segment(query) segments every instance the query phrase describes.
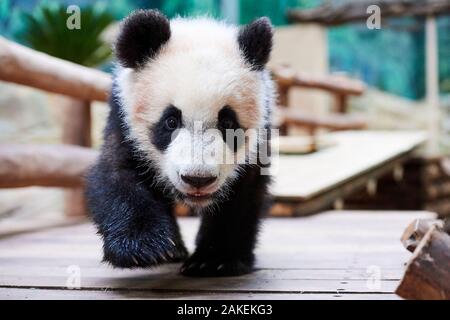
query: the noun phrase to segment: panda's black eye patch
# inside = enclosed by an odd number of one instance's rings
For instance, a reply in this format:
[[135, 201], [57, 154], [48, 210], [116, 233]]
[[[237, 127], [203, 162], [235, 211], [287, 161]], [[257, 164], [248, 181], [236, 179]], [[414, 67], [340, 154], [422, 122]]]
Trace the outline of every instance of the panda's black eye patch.
[[234, 119], [226, 118], [219, 123], [221, 128], [224, 129], [234, 129], [235, 123], [236, 122], [232, 120]]
[[235, 130], [239, 128], [240, 128], [236, 113], [228, 106], [225, 106], [219, 111], [218, 116], [218, 129], [221, 130], [225, 130], [230, 129]]
[[151, 129], [151, 136], [152, 142], [158, 149], [162, 151], [166, 150], [173, 138], [173, 133], [182, 126], [182, 115], [181, 110], [173, 106], [170, 106], [165, 109], [157, 123], [155, 123]]
[[237, 115], [230, 106], [225, 106], [219, 111], [218, 116], [218, 129], [221, 131], [223, 139], [232, 150], [236, 152], [243, 142], [243, 137], [239, 137], [238, 135], [242, 135], [244, 131], [237, 129], [241, 129], [240, 123], [239, 123]]

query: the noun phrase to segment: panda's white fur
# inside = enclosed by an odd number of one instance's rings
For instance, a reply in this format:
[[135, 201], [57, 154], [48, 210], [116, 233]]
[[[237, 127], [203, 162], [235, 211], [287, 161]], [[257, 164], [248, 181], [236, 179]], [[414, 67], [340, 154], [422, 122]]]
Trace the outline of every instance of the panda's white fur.
[[[125, 122], [128, 126], [129, 138], [156, 168], [160, 176], [158, 183], [165, 183], [168, 188], [175, 187], [180, 193], [190, 193], [192, 188], [180, 179], [180, 175], [213, 175], [218, 177], [215, 183], [207, 187], [203, 192], [212, 193], [217, 191], [226, 192], [226, 184], [238, 176], [239, 165], [235, 163], [224, 163], [223, 159], [233, 158], [234, 152], [228, 148], [218, 132], [213, 130], [209, 131], [200, 138], [194, 131], [194, 127], [201, 125], [205, 129], [215, 129], [219, 110], [228, 105], [235, 111], [242, 126], [246, 129], [266, 128], [270, 119], [270, 111], [274, 98], [274, 91], [270, 75], [265, 71], [253, 70], [244, 58], [237, 42], [239, 28], [207, 18], [197, 18], [193, 19], [177, 18], [170, 21], [171, 36], [169, 41], [161, 48], [156, 58], [148, 60], [141, 69], [118, 67], [116, 71], [116, 83]], [[167, 150], [161, 151], [154, 146], [149, 135], [149, 128], [159, 120], [163, 111], [170, 105], [177, 107], [182, 113], [184, 127], [170, 144]], [[250, 157], [257, 149], [257, 138], [251, 135]], [[241, 147], [237, 153], [237, 158], [245, 157], [245, 147]], [[210, 201], [199, 201], [191, 204], [201, 206], [208, 206]], [[214, 155], [206, 164], [201, 154]]]

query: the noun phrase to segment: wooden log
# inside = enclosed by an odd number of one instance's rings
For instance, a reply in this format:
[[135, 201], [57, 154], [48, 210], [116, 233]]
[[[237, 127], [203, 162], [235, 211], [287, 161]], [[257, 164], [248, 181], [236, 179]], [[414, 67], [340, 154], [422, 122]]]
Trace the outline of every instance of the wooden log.
[[83, 176], [89, 166], [93, 164], [98, 154], [96, 151], [86, 148], [76, 146], [60, 145], [30, 145], [0, 144], [0, 188], [12, 188], [32, 186], [61, 187], [79, 187], [83, 185]]
[[410, 223], [406, 229], [401, 237], [401, 241], [405, 248], [410, 252], [414, 252], [417, 247], [428, 231], [431, 227], [435, 225], [442, 228], [442, 221], [434, 219], [430, 220], [419, 219], [415, 219], [414, 221]]
[[395, 293], [406, 299], [441, 300], [450, 300], [450, 236], [438, 228], [434, 224], [427, 232], [415, 250], [412, 257], [408, 263], [405, 273]]
[[350, 79], [346, 77], [334, 75], [320, 76], [316, 76], [296, 73], [291, 69], [285, 66], [281, 66], [272, 69], [273, 78], [277, 81], [278, 84], [284, 87], [289, 87], [293, 86], [323, 90], [338, 94], [351, 95], [361, 95], [365, 92], [365, 87], [364, 83], [358, 80]]
[[109, 75], [101, 71], [89, 68], [67, 61], [53, 57], [44, 53], [38, 52], [0, 37], [0, 80], [24, 85], [54, 93], [61, 94], [71, 97], [83, 100], [93, 100], [106, 101], [111, 87], [111, 79]]
[[318, 23], [331, 26], [339, 25], [352, 22], [365, 22], [371, 14], [367, 14], [367, 8], [372, 5], [377, 5], [380, 9], [383, 19], [392, 17], [411, 16], [426, 16], [446, 14], [450, 13], [450, 2], [447, 0], [440, 0], [408, 1], [400, 0], [396, 1], [390, 0], [372, 0], [366, 1], [349, 2], [341, 5], [326, 4], [316, 8], [303, 10], [294, 9], [287, 12], [287, 17], [291, 22], [304, 23]]
[[[70, 104], [66, 106], [66, 111], [64, 115], [63, 142], [67, 144], [77, 145], [85, 147], [91, 147], [91, 110], [89, 101], [72, 100]], [[65, 212], [66, 216], [83, 216], [87, 215], [87, 208], [83, 188], [76, 188], [71, 190], [67, 190], [65, 193]]]

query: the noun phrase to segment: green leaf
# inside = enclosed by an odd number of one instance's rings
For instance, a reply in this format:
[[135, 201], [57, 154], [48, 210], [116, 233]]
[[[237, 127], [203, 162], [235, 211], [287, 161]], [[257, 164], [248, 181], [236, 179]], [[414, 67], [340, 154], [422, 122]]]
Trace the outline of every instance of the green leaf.
[[96, 66], [104, 63], [111, 58], [111, 47], [100, 38], [105, 29], [115, 20], [107, 11], [98, 7], [88, 6], [81, 8], [81, 29], [68, 29], [66, 24], [70, 14], [66, 13], [66, 8], [61, 4], [52, 4], [44, 3], [31, 14], [27, 13], [22, 13], [22, 17], [24, 24], [24, 28], [16, 37], [29, 46], [36, 50], [44, 52], [53, 56], [87, 66]]

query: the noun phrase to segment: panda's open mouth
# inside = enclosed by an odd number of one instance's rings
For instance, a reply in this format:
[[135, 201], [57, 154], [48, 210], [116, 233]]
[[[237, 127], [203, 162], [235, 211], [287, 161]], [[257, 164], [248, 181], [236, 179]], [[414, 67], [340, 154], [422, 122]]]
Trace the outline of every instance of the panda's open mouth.
[[186, 193], [185, 196], [188, 199], [193, 202], [201, 202], [209, 200], [212, 198], [212, 193], [205, 193], [198, 192], [194, 193]]
[[214, 199], [216, 195], [216, 192], [209, 192], [196, 191], [192, 192], [183, 192], [180, 194], [182, 199], [187, 205], [199, 207], [204, 207], [209, 205]]

